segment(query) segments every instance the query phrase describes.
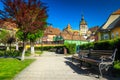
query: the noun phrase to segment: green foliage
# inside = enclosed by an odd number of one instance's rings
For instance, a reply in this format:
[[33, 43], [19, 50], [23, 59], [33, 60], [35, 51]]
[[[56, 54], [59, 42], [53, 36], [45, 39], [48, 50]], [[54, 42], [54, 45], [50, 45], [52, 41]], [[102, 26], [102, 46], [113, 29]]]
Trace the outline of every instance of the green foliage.
[[0, 52], [0, 56], [9, 57], [17, 57], [21, 55], [21, 52], [19, 51], [13, 50], [9, 51], [11, 50], [7, 51], [2, 51]]
[[101, 41], [89, 43], [81, 45], [80, 44], [81, 49], [92, 49], [90, 48], [97, 50], [109, 50], [114, 49], [116, 44], [118, 44], [118, 41], [117, 43], [118, 40], [104, 40], [106, 41]]
[[94, 45], [94, 49], [99, 50], [106, 50], [104, 49], [108, 50], [113, 49], [113, 46], [111, 42], [109, 41], [111, 40], [106, 40], [108, 41], [103, 41], [95, 42]]
[[39, 50], [35, 51], [35, 54], [39, 54], [39, 55], [43, 54], [43, 51], [37, 51]]
[[[0, 51], [0, 57], [18, 57], [22, 55], [22, 53], [19, 49], [19, 51], [15, 50], [10, 50], [12, 51], [9, 50], [7, 51]], [[25, 56], [30, 56], [31, 54], [30, 55], [30, 50], [28, 50], [25, 52]], [[21, 48], [22, 48], [22, 47], [21, 46]]]
[[66, 44], [64, 44], [67, 49], [67, 53], [69, 54], [73, 54], [76, 53], [76, 44], [64, 43]]
[[0, 42], [6, 44], [10, 36], [9, 32], [5, 30], [1, 29], [3, 30], [0, 30]]
[[113, 72], [114, 76], [119, 77], [120, 77], [120, 61], [118, 60], [114, 62], [114, 64], [113, 69], [114, 67]]
[[114, 62], [114, 68], [118, 70], [120, 70], [120, 61], [118, 60]]
[[7, 58], [0, 58], [0, 80], [11, 80], [20, 72], [34, 61], [33, 59], [27, 59], [23, 61], [17, 60], [19, 59]]
[[84, 44], [80, 45], [80, 49], [84, 49], [82, 50], [89, 49], [93, 49], [94, 47], [94, 43], [86, 43], [88, 44]]
[[4, 52], [6, 51], [0, 51], [0, 57], [3, 57], [4, 56]]
[[30, 50], [28, 50], [25, 52], [25, 56], [30, 56], [31, 55]]
[[16, 37], [21, 40], [24, 40], [24, 33], [20, 30], [19, 29], [16, 33]]
[[116, 38], [118, 39], [108, 40], [101, 41], [95, 42], [94, 42], [86, 44], [80, 45], [80, 49], [90, 49], [91, 48], [95, 50], [112, 50], [116, 48], [118, 49], [116, 55], [115, 60], [120, 60], [120, 53], [119, 55], [120, 51], [120, 38]]
[[33, 34], [34, 33], [28, 33], [27, 38], [29, 40], [33, 42], [38, 38], [41, 38], [42, 37], [44, 32], [42, 31], [44, 30], [39, 30], [39, 31]]

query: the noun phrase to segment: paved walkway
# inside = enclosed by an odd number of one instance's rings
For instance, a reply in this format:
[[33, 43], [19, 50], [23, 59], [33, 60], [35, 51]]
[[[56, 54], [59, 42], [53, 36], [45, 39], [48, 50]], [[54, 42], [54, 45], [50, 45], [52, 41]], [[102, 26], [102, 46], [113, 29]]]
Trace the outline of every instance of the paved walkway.
[[[16, 80], [98, 80], [98, 78], [94, 78], [96, 77], [86, 75], [84, 71], [81, 71], [78, 67], [74, 65], [69, 61], [69, 57], [65, 57], [64, 55], [60, 54], [56, 54], [53, 52], [43, 52], [45, 53], [41, 56], [36, 58], [38, 59], [30, 65], [30, 66], [25, 69], [18, 75], [13, 79]], [[104, 80], [106, 79], [101, 79]]]

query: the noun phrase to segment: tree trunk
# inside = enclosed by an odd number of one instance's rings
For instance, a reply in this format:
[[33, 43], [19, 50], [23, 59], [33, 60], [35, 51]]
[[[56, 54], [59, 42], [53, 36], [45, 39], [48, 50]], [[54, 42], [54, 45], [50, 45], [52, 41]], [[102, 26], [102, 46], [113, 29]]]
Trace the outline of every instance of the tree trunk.
[[18, 42], [16, 42], [16, 50], [20, 50], [18, 49], [19, 47], [18, 46]]
[[25, 54], [26, 48], [26, 42], [24, 40], [23, 45], [23, 49], [21, 58], [22, 62], [25, 58]]
[[35, 53], [34, 46], [34, 42], [31, 42], [31, 54], [34, 55]]
[[6, 44], [7, 48], [6, 51], [7, 49], [7, 51], [11, 49], [9, 48], [8, 44]]

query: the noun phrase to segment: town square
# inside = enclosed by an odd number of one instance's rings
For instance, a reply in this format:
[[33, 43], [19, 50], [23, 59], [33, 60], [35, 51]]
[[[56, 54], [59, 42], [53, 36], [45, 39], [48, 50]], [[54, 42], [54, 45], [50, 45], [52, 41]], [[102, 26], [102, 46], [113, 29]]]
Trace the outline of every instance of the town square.
[[110, 1], [104, 0], [0, 0], [0, 80], [120, 80], [120, 0], [108, 0]]

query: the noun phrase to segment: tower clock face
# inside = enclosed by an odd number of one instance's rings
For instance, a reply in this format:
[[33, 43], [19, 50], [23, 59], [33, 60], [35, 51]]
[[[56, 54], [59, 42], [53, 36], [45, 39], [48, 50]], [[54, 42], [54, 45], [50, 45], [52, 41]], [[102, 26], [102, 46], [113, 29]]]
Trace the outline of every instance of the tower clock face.
[[81, 29], [85, 29], [86, 28], [84, 24], [83, 26], [82, 24]]

